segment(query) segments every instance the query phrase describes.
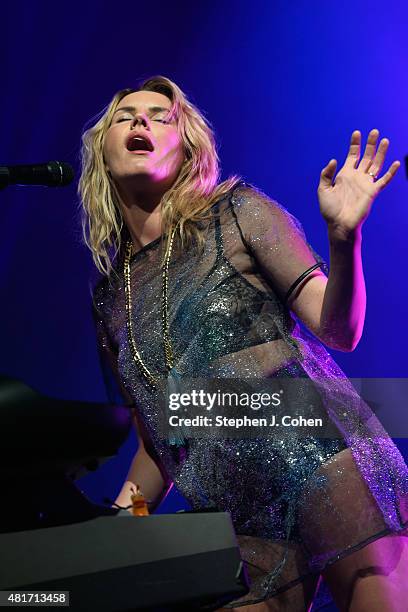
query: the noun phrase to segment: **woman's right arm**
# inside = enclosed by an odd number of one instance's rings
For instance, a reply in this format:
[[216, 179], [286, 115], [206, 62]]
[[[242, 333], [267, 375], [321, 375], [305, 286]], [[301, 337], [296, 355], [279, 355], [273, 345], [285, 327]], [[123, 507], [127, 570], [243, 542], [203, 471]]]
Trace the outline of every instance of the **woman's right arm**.
[[131, 409], [138, 440], [138, 446], [137, 451], [133, 459], [126, 479], [114, 503], [124, 507], [131, 505], [131, 489], [139, 485], [140, 489], [148, 503], [149, 511], [153, 511], [159, 505], [171, 488], [172, 484], [160, 462], [143, 422], [138, 417], [133, 399], [129, 394], [120, 379], [117, 366], [117, 348], [114, 344], [103, 319], [94, 302], [92, 312], [95, 325], [97, 340], [97, 346], [101, 368], [109, 401], [114, 404], [119, 402], [123, 403]]
[[137, 434], [138, 440], [138, 448], [130, 467], [128, 474], [120, 492], [115, 501], [116, 504], [123, 507], [131, 505], [131, 489], [138, 485], [148, 504], [149, 512], [153, 512], [165, 497], [171, 489], [172, 483], [166, 474], [153, 448], [143, 425], [134, 413], [133, 420]]

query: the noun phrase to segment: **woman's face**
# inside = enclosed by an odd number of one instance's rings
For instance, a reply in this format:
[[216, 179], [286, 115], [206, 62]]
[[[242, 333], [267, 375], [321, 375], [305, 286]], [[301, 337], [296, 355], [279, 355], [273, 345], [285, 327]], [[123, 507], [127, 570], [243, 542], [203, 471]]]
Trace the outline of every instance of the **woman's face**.
[[184, 161], [184, 146], [177, 129], [176, 118], [169, 122], [165, 121], [172, 105], [170, 100], [164, 95], [156, 92], [144, 91], [139, 91], [127, 95], [120, 101], [114, 114], [110, 125], [105, 136], [103, 150], [106, 165], [115, 183], [141, 189], [153, 186], [169, 189], [176, 179]]

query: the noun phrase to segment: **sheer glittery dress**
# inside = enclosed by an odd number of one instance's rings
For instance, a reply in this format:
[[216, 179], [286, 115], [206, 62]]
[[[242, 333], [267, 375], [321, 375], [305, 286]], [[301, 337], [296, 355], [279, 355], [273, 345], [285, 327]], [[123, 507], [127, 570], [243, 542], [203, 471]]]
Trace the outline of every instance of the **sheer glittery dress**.
[[[116, 264], [120, 278], [102, 279], [92, 293], [101, 360], [134, 403], [168, 476], [194, 508], [214, 507], [230, 512], [251, 583], [251, 593], [230, 605], [235, 607], [266, 600], [324, 569], [328, 565], [380, 536], [403, 531], [408, 522], [408, 471], [402, 457], [385, 430], [319, 340], [305, 329], [282, 301], [288, 289], [305, 270], [321, 259], [307, 241], [300, 222], [283, 207], [249, 184], [242, 182], [212, 206], [213, 217], [206, 225], [205, 249], [200, 253], [192, 246], [172, 256], [169, 268], [169, 311], [170, 333], [178, 372], [187, 377], [255, 379], [279, 376], [308, 378], [317, 383], [322, 408], [339, 435], [331, 440], [311, 436], [252, 439], [195, 438], [188, 441], [187, 452], [178, 456], [159, 429], [161, 403], [142, 377], [130, 351], [127, 336], [123, 276], [123, 254], [119, 253]], [[161, 323], [161, 241], [159, 237], [131, 258], [132, 313], [135, 342], [144, 361], [156, 377], [166, 379]]]

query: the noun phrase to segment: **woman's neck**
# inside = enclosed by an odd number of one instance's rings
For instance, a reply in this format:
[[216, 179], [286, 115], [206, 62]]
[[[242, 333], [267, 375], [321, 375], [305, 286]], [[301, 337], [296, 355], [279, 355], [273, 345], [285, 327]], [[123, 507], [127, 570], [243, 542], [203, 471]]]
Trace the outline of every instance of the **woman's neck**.
[[138, 192], [132, 192], [132, 194], [125, 194], [120, 189], [122, 215], [133, 243], [133, 251], [135, 252], [156, 239], [162, 234], [161, 219], [161, 200], [164, 193]]

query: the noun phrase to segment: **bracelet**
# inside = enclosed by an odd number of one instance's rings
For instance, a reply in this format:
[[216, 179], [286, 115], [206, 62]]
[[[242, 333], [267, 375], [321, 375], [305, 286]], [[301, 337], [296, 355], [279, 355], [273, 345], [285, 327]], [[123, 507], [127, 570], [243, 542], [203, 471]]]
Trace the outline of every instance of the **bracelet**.
[[286, 304], [288, 299], [290, 295], [294, 290], [301, 282], [304, 278], [314, 270], [319, 267], [327, 265], [324, 263], [326, 262], [319, 262], [314, 265], [301, 274], [294, 282], [290, 287], [285, 296], [284, 300], [284, 304]]

